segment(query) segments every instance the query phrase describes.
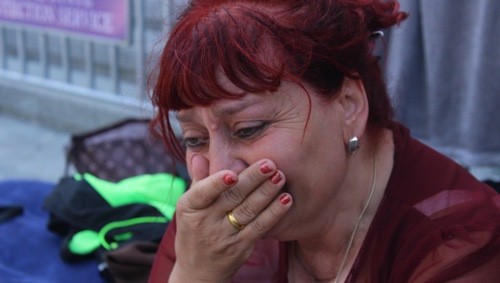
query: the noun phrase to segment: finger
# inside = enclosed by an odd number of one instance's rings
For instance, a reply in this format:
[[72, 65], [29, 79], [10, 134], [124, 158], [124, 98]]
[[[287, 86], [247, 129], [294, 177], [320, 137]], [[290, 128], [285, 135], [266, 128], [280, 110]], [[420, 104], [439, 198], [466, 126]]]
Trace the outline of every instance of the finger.
[[246, 225], [252, 221], [260, 213], [274, 200], [279, 193], [286, 181], [283, 172], [277, 170], [274, 174], [267, 178], [256, 190], [252, 191], [248, 197], [239, 205], [232, 210], [233, 215], [237, 222], [242, 225]]
[[231, 210], [240, 204], [246, 197], [263, 183], [271, 176], [276, 172], [276, 165], [271, 160], [267, 159], [263, 159], [251, 165], [241, 173], [238, 178], [238, 182], [231, 188], [225, 192], [221, 196], [221, 203], [222, 211], [227, 211]]
[[196, 154], [191, 157], [190, 162], [190, 166], [188, 166], [189, 174], [192, 180], [190, 188], [186, 194], [183, 200], [187, 207], [193, 209], [200, 209], [205, 207], [211, 204], [215, 200], [208, 195], [204, 194], [201, 190], [199, 193], [197, 189], [196, 183], [208, 177], [209, 175], [209, 160], [200, 154]]
[[293, 203], [293, 199], [291, 195], [287, 193], [282, 193], [264, 210], [252, 221], [241, 231], [241, 237], [254, 239], [263, 237], [268, 231], [275, 227], [278, 222], [285, 216], [287, 212], [291, 207]]
[[187, 208], [196, 210], [206, 208], [218, 199], [221, 194], [238, 182], [238, 175], [229, 170], [224, 170], [209, 176], [208, 164], [208, 160], [204, 157], [200, 155], [195, 155], [191, 160], [191, 169], [190, 173], [192, 177], [193, 181], [189, 189], [182, 197], [182, 204]]
[[193, 155], [190, 162], [191, 162], [190, 171], [189, 173], [193, 182], [193, 183], [203, 179], [209, 176], [209, 163], [208, 159], [198, 154], [194, 154], [196, 155]]

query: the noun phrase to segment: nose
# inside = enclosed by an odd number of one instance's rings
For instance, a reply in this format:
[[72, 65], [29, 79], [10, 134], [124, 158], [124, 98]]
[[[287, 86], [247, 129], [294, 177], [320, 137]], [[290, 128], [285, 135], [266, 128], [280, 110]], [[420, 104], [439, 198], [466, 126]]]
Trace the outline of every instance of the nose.
[[229, 144], [215, 143], [211, 143], [210, 146], [209, 153], [207, 157], [209, 161], [209, 173], [210, 175], [219, 171], [224, 170], [231, 170], [238, 174], [248, 167], [248, 165], [235, 147]]

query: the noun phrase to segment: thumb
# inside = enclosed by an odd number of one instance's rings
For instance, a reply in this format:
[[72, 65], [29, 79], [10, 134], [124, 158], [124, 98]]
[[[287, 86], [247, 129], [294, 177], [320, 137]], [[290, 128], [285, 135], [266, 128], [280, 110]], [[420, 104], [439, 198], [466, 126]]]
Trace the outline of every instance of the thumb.
[[209, 176], [209, 163], [208, 159], [198, 154], [196, 154], [192, 156], [191, 160], [191, 164], [189, 172], [191, 178], [193, 183], [197, 182]]

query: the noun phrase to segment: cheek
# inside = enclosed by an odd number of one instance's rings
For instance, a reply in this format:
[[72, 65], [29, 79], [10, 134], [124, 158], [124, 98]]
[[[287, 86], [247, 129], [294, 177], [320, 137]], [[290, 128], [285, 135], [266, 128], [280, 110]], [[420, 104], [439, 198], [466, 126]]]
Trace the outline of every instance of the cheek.
[[315, 130], [314, 133], [295, 141], [294, 146], [282, 147], [278, 150], [280, 158], [281, 165], [280, 169], [284, 171], [291, 190], [298, 197], [304, 197], [312, 192], [318, 197], [324, 197], [332, 192], [332, 187], [338, 186], [343, 180], [345, 172], [345, 167], [346, 157], [342, 137], [339, 135], [324, 133]]
[[286, 173], [286, 168], [290, 167], [290, 164], [298, 164], [294, 161], [299, 159], [297, 157], [292, 155], [293, 152], [298, 153], [293, 150], [292, 146], [295, 142], [285, 138], [269, 135], [251, 144], [243, 145], [239, 146], [235, 154], [244, 162], [249, 165], [253, 164], [263, 159], [270, 159], [275, 163], [278, 169]]
[[307, 153], [303, 152], [303, 148], [301, 144], [301, 137], [291, 136], [284, 136], [280, 137], [275, 137], [269, 142], [267, 142], [255, 147], [250, 154], [253, 160], [251, 161], [255, 162], [263, 158], [271, 159], [276, 164], [277, 168], [283, 172], [288, 180], [292, 181], [293, 180], [292, 176], [296, 175], [300, 171], [303, 175], [304, 167], [302, 164], [304, 160], [304, 157], [307, 157]]

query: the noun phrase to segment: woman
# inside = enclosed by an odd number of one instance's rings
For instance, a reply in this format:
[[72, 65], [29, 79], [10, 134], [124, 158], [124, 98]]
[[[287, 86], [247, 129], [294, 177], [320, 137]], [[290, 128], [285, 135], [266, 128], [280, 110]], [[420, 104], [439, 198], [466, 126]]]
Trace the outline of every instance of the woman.
[[[410, 137], [407, 129], [393, 121], [391, 108], [377, 60], [372, 51], [379, 30], [397, 24], [406, 17], [393, 2], [338, 0], [309, 1], [205, 0], [191, 2], [174, 28], [162, 54], [153, 95], [158, 112], [156, 121], [170, 148], [186, 161], [193, 184], [178, 202], [175, 219], [169, 227], [160, 246], [150, 278], [151, 282], [438, 282], [456, 279], [466, 282], [499, 278], [499, 199], [492, 189], [482, 184], [453, 162]], [[174, 110], [182, 130], [185, 150], [178, 144], [168, 114]]]

